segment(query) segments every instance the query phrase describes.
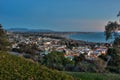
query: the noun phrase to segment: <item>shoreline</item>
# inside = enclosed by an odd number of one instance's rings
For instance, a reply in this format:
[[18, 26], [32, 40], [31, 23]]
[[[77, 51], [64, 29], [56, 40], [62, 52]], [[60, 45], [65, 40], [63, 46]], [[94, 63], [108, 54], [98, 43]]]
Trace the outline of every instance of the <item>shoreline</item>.
[[[111, 40], [109, 41], [103, 40], [104, 41], [100, 40], [102, 41], [97, 41], [85, 40], [78, 38], [75, 39], [73, 36], [73, 38], [70, 36], [74, 35], [78, 35], [85, 34], [86, 37], [86, 34], [90, 34], [88, 33], [83, 33], [79, 34], [81, 33], [77, 33], [75, 34], [68, 34], [65, 36], [64, 37], [68, 39], [73, 40], [85, 42], [92, 43], [105, 43], [103, 44], [107, 43], [111, 43], [113, 41]], [[92, 31], [91, 33], [93, 33]], [[95, 31], [94, 33], [96, 33]]]
[[[77, 39], [72, 38], [69, 36], [80, 34], [80, 35], [83, 34], [88, 34], [92, 33], [90, 34], [95, 33], [97, 32], [49, 32], [51, 33], [45, 32], [40, 33], [42, 32], [37, 33], [39, 32], [36, 33], [29, 33], [30, 35], [34, 35], [38, 36], [47, 37], [58, 39], [64, 39], [78, 42], [79, 40], [79, 42], [88, 43], [111, 43], [109, 42], [104, 42], [100, 41], [102, 42], [98, 42], [94, 41], [96, 42], [87, 40]], [[24, 34], [24, 35], [27, 33], [21, 32], [23, 33], [19, 32], [13, 32], [16, 34]]]

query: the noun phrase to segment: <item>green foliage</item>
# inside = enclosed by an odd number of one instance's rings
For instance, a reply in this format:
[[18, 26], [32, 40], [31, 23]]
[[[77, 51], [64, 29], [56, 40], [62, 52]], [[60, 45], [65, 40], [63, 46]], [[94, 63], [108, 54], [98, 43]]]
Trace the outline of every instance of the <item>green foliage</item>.
[[73, 62], [69, 59], [64, 57], [64, 53], [58, 52], [52, 52], [44, 56], [44, 60], [43, 60], [42, 64], [47, 66], [53, 69], [64, 70], [64, 67], [68, 64], [73, 64]]
[[116, 37], [114, 41], [114, 45], [112, 45], [116, 48], [120, 48], [120, 37]]
[[17, 45], [21, 48], [17, 49], [14, 49], [12, 50], [20, 53], [22, 53], [24, 52], [30, 54], [34, 56], [37, 49], [37, 45], [33, 44], [32, 45], [30, 44], [21, 43]]
[[93, 60], [87, 60], [85, 59], [85, 55], [84, 54], [80, 54], [78, 57], [74, 57], [75, 65], [74, 71], [75, 71], [79, 72], [77, 71], [82, 72], [95, 72], [99, 73], [106, 72], [105, 67], [105, 61], [103, 61], [103, 60], [98, 58]]
[[0, 26], [0, 50], [4, 50], [5, 51], [9, 49], [8, 46], [9, 48], [10, 43], [9, 43], [7, 38], [6, 31], [3, 29], [1, 23]]
[[44, 66], [39, 65], [41, 64], [36, 63], [31, 60], [27, 60], [22, 57], [18, 57], [13, 55], [11, 55], [5, 52], [1, 52], [0, 50], [0, 80], [72, 80], [74, 79], [70, 76], [65, 74], [65, 73], [54, 70], [49, 69]]
[[83, 54], [78, 55], [80, 56], [75, 56], [73, 60], [75, 61], [75, 65], [79, 64], [80, 62], [85, 61], [85, 55]]
[[75, 67], [74, 71], [79, 72], [92, 72], [101, 73], [106, 72], [105, 68], [104, 64], [105, 66], [105, 62], [103, 60], [99, 59], [96, 60], [88, 62], [82, 61], [84, 62], [79, 62]]
[[119, 72], [120, 74], [120, 34], [118, 34], [118, 30], [120, 30], [120, 23], [119, 25], [116, 21], [114, 22], [109, 21], [107, 25], [105, 26], [105, 30], [106, 40], [110, 39], [112, 36], [114, 38], [113, 47], [114, 48], [108, 49], [107, 56], [110, 56], [111, 57], [107, 67], [110, 71], [115, 72]]
[[115, 72], [120, 73], [120, 57], [119, 53], [120, 55], [119, 50], [118, 48], [109, 48], [107, 53], [108, 53], [109, 56], [111, 56], [111, 58], [108, 64], [107, 70], [108, 68], [111, 72]]
[[111, 37], [112, 39], [112, 35], [113, 33], [114, 37], [118, 37], [118, 35], [116, 31], [117, 31], [117, 30], [120, 26], [117, 22], [113, 22], [109, 21], [107, 25], [105, 26], [105, 30], [106, 40], [110, 39]]
[[77, 79], [75, 80], [120, 80], [120, 78], [119, 74], [105, 73], [100, 73], [102, 74], [98, 73], [93, 73], [79, 72], [65, 72], [69, 74], [70, 74], [75, 78]]

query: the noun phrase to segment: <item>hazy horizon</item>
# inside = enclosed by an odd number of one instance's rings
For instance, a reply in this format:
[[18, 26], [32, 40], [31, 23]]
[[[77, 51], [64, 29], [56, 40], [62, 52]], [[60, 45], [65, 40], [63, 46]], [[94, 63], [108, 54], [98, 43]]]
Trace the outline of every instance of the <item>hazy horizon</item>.
[[92, 0], [52, 0], [0, 0], [0, 22], [3, 26], [5, 29], [10, 28], [20, 28], [39, 29], [47, 29], [55, 31], [74, 31], [93, 32], [102, 32], [104, 31], [104, 27], [110, 19], [111, 20], [117, 20], [117, 18], [116, 16], [119, 10], [120, 4], [119, 6], [120, 0], [98, 0], [100, 1]]

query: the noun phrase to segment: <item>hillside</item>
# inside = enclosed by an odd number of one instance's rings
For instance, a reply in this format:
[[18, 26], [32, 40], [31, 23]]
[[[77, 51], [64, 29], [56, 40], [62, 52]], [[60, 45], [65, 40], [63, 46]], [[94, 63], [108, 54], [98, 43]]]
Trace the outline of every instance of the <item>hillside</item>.
[[[54, 70], [48, 69], [48, 68], [37, 63], [35, 63], [31, 60], [27, 60], [22, 57], [18, 57], [14, 55], [11, 55], [5, 52], [1, 52], [0, 50], [0, 80], [74, 80], [73, 77], [77, 80], [119, 80], [120, 78], [119, 74], [105, 73], [102, 74], [98, 73], [89, 73], [73, 72], [61, 72]], [[72, 75], [74, 77], [69, 76]], [[69, 73], [70, 75], [68, 75]]]
[[1, 52], [0, 50], [0, 80], [73, 80], [73, 78], [71, 76], [67, 75], [64, 73], [54, 70], [49, 69], [44, 66], [39, 65], [41, 64], [35, 63], [33, 61], [24, 59], [25, 58], [14, 56], [16, 55], [11, 55], [5, 52]]
[[47, 29], [34, 29], [22, 28], [9, 28], [11, 29], [6, 29], [7, 31], [14, 32], [54, 32], [54, 31]]
[[82, 80], [120, 80], [120, 75], [119, 74], [111, 73], [96, 73], [82, 72], [65, 72], [69, 74], [70, 74], [75, 78], [79, 80], [79, 79]]

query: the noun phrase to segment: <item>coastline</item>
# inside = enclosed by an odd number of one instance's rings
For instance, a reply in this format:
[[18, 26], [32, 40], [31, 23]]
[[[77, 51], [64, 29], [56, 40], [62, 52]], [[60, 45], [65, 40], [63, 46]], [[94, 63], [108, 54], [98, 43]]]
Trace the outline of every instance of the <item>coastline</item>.
[[95, 43], [110, 43], [114, 40], [112, 39], [108, 41], [105, 40], [104, 32], [91, 32], [91, 34], [87, 33], [77, 34], [71, 34], [66, 36], [66, 38], [79, 41], [89, 42], [92, 43], [90, 42]]

